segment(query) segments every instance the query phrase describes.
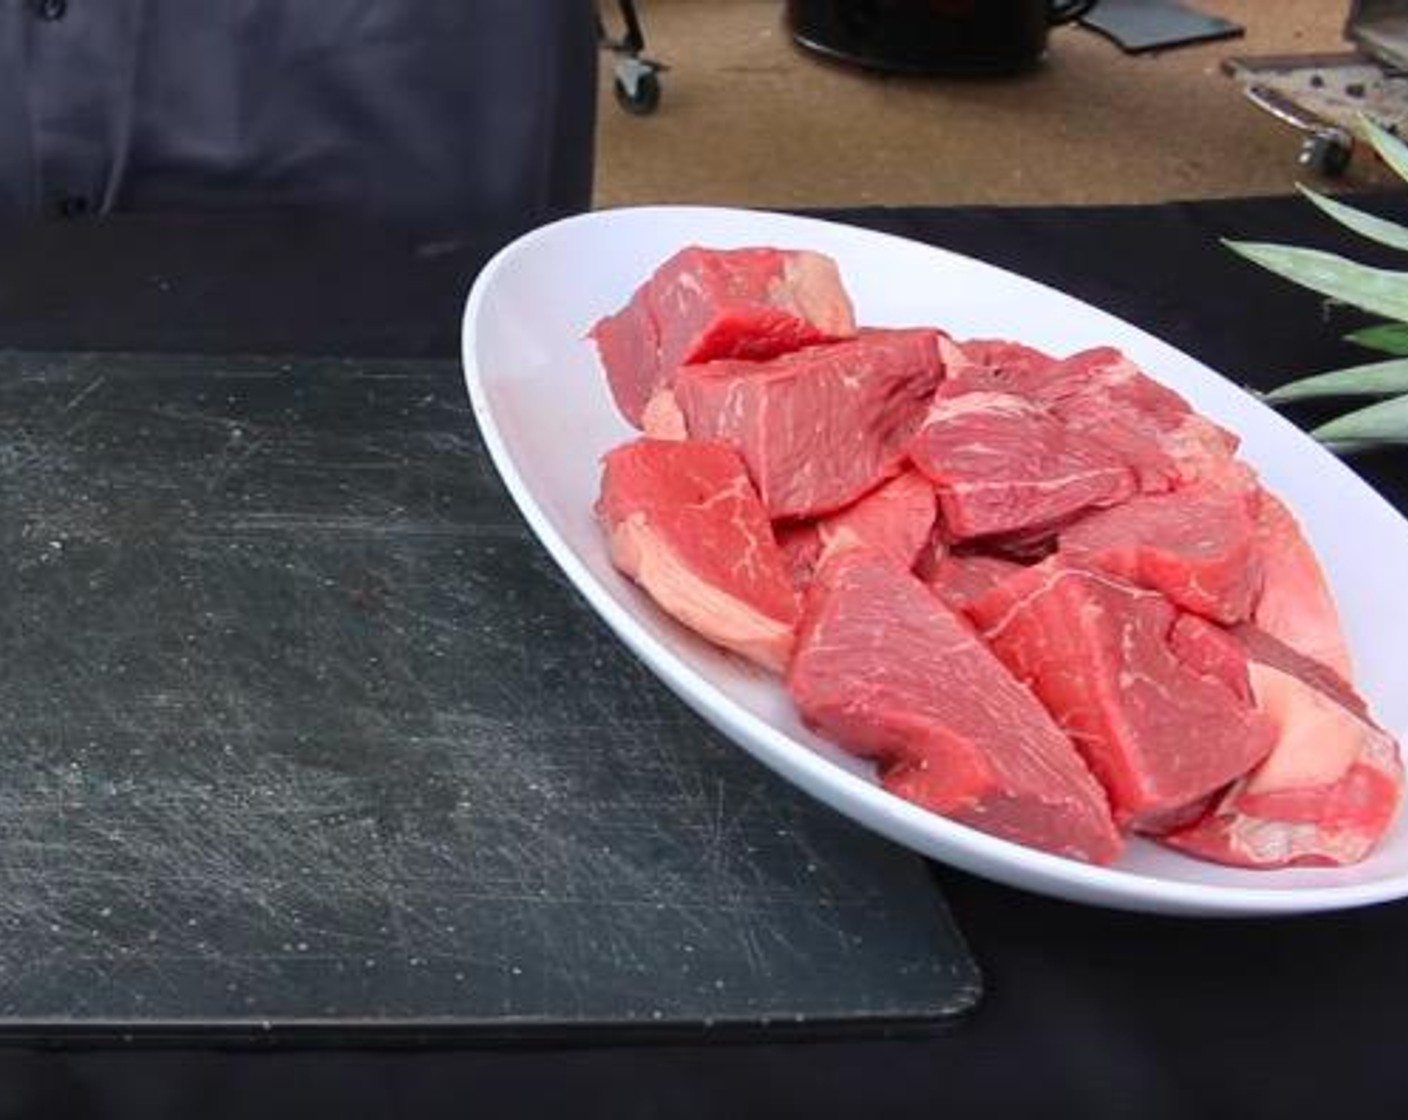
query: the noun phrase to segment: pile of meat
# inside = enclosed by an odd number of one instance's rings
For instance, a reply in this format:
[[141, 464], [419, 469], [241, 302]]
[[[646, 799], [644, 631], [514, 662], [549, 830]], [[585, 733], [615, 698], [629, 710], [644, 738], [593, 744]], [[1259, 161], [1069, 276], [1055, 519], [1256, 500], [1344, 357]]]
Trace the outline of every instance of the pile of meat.
[[1358, 697], [1330, 588], [1294, 516], [1236, 456], [1237, 440], [1110, 347], [1057, 358], [1015, 342], [955, 339], [937, 328], [858, 328], [835, 262], [809, 250], [689, 248], [668, 260], [592, 332], [617, 407], [645, 435], [605, 455], [599, 511], [616, 565], [686, 627], [781, 676], [805, 722], [834, 742], [873, 761], [887, 790], [946, 817], [1035, 848], [1101, 864], [1116, 860], [1131, 832], [1218, 862], [1254, 868], [1346, 864], [1366, 857], [1393, 820], [1404, 783], [1397, 747]]

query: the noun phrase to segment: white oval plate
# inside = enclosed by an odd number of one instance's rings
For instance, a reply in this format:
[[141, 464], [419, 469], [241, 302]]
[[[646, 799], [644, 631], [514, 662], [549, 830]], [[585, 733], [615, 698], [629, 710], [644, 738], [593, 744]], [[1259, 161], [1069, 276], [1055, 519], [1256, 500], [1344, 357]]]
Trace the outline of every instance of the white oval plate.
[[720, 247], [763, 245], [817, 249], [836, 258], [862, 324], [938, 325], [959, 336], [1005, 336], [1060, 354], [1099, 344], [1114, 344], [1213, 418], [1243, 437], [1243, 454], [1299, 515], [1337, 594], [1358, 668], [1358, 684], [1382, 723], [1401, 738], [1408, 727], [1408, 603], [1408, 523], [1358, 476], [1284, 419], [1203, 365], [1133, 326], [1043, 285], [975, 260], [897, 238], [823, 221], [757, 212], [695, 207], [648, 207], [591, 213], [538, 229], [505, 248], [483, 269], [469, 296], [463, 322], [463, 361], [475, 416], [497, 468], [529, 524], [562, 569], [609, 626], [667, 685], [708, 721], [776, 772], [858, 822], [928, 857], [1013, 886], [1094, 904], [1147, 911], [1208, 915], [1296, 913], [1364, 905], [1408, 895], [1408, 828], [1401, 819], [1378, 853], [1354, 868], [1252, 872], [1203, 863], [1137, 840], [1116, 868], [1095, 868], [991, 837], [898, 799], [877, 786], [872, 770], [804, 729], [781, 685], [676, 626], [612, 566], [594, 511], [602, 453], [637, 434], [618, 416], [585, 331], [602, 315], [617, 309], [662, 260], [688, 243]]

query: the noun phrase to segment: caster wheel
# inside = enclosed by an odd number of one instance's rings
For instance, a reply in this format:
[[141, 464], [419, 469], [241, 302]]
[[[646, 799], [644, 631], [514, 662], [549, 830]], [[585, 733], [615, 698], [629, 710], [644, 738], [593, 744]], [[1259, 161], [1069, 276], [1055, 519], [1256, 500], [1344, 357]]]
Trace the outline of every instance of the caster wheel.
[[1344, 174], [1351, 162], [1352, 148], [1336, 137], [1318, 135], [1306, 139], [1302, 146], [1299, 163], [1328, 178], [1337, 178]]
[[638, 65], [618, 74], [615, 80], [614, 89], [617, 102], [625, 111], [634, 115], [649, 115], [657, 109], [661, 100], [662, 88], [658, 73], [651, 68]]

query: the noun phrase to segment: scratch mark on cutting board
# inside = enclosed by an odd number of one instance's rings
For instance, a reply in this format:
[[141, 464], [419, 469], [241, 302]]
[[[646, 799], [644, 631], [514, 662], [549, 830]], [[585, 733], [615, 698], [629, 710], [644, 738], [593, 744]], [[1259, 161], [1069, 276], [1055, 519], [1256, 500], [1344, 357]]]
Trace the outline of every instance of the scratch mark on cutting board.
[[100, 374], [91, 381], [81, 390], [67, 401], [63, 407], [62, 411], [69, 412], [75, 409], [106, 383], [106, 375]]

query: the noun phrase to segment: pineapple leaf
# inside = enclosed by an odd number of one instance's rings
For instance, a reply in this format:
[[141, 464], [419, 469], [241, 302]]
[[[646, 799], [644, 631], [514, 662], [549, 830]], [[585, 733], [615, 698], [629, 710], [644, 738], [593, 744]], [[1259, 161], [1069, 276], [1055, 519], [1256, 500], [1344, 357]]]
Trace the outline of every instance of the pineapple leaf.
[[1408, 322], [1408, 273], [1369, 267], [1327, 252], [1266, 243], [1226, 241], [1228, 247], [1247, 259], [1283, 277], [1328, 297], [1373, 313]]
[[1397, 356], [1408, 356], [1408, 324], [1390, 323], [1380, 323], [1359, 329], [1343, 336], [1344, 341], [1384, 353]]
[[1343, 226], [1371, 240], [1396, 249], [1408, 250], [1408, 227], [1376, 216], [1338, 201], [1303, 185], [1297, 187], [1305, 197], [1323, 212]]
[[1408, 443], [1408, 394], [1350, 412], [1312, 430], [1310, 434], [1323, 443], [1373, 445], [1388, 443]]
[[1323, 397], [1391, 395], [1408, 392], [1408, 360], [1397, 359], [1351, 367], [1300, 379], [1281, 385], [1267, 393], [1264, 399], [1277, 403]]
[[1408, 182], [1408, 144], [1366, 116], [1361, 116], [1361, 122], [1372, 145], [1380, 156], [1400, 178]]

